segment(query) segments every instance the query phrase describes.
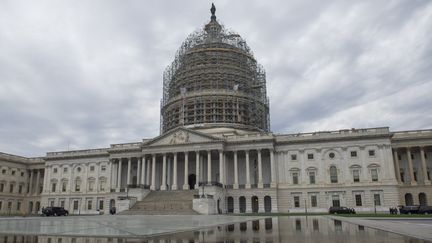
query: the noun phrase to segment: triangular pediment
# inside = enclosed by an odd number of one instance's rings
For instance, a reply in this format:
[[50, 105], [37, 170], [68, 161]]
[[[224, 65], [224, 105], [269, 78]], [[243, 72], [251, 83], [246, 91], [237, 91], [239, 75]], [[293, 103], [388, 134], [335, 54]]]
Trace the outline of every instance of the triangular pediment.
[[179, 127], [149, 141], [144, 145], [149, 146], [160, 146], [169, 145], [188, 144], [201, 143], [214, 142], [221, 141], [221, 139], [216, 137], [192, 130], [181, 127]]

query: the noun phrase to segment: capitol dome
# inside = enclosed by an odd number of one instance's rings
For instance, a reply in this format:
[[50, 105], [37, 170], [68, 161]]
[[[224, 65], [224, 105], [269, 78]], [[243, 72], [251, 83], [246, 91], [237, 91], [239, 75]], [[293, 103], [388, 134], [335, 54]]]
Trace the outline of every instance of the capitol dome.
[[214, 5], [212, 5], [210, 22], [201, 30], [193, 33], [185, 40], [176, 54], [174, 61], [166, 68], [163, 78], [163, 97], [161, 103], [161, 132], [164, 133], [180, 126], [194, 129], [227, 128], [253, 131], [266, 132], [270, 131], [269, 110], [269, 103], [266, 93], [266, 80], [264, 68], [258, 64], [246, 42], [237, 34], [226, 30], [216, 19]]

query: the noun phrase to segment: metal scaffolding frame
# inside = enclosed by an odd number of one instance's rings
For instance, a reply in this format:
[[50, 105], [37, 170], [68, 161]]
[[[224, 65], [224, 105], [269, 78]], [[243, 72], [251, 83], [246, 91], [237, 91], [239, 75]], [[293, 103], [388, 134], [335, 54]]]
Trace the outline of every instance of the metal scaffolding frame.
[[173, 62], [166, 69], [163, 76], [163, 97], [161, 101], [161, 134], [179, 126], [232, 127], [266, 132], [270, 131], [269, 110], [269, 100], [266, 94], [266, 77], [264, 69], [255, 59], [245, 40], [235, 33], [227, 30], [216, 21], [216, 17], [213, 13], [210, 21], [203, 30], [197, 31], [188, 36], [177, 52]]

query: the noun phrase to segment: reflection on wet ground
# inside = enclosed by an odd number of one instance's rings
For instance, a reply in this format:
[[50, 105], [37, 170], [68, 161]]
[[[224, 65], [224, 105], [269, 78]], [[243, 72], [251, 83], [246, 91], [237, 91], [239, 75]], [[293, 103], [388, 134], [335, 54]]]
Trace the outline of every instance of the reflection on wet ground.
[[192, 231], [167, 234], [144, 238], [89, 237], [59, 236], [33, 236], [11, 235], [0, 235], [0, 242], [10, 243], [11, 242], [18, 243], [22, 242], [59, 243], [106, 243], [110, 242], [114, 243], [139, 242], [179, 242], [183, 243], [198, 242], [231, 242], [235, 243], [252, 242], [318, 242], [322, 243], [329, 242], [365, 242], [369, 243], [378, 242], [426, 242], [424, 241], [396, 234], [335, 220], [320, 216], [299, 217], [291, 216], [289, 217], [276, 217], [227, 225], [208, 228]]

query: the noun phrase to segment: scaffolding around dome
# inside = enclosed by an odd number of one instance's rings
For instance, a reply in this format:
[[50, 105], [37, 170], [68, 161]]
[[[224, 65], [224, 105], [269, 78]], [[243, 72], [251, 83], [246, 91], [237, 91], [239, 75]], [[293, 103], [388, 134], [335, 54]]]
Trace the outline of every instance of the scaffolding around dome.
[[199, 127], [232, 127], [265, 132], [270, 131], [269, 110], [269, 102], [266, 92], [266, 76], [264, 68], [256, 61], [251, 50], [244, 39], [238, 34], [227, 30], [216, 21], [213, 10], [212, 17], [209, 23], [200, 31], [196, 31], [187, 37], [177, 52], [173, 61], [166, 69], [163, 76], [163, 97], [161, 101], [161, 134], [178, 126]]

